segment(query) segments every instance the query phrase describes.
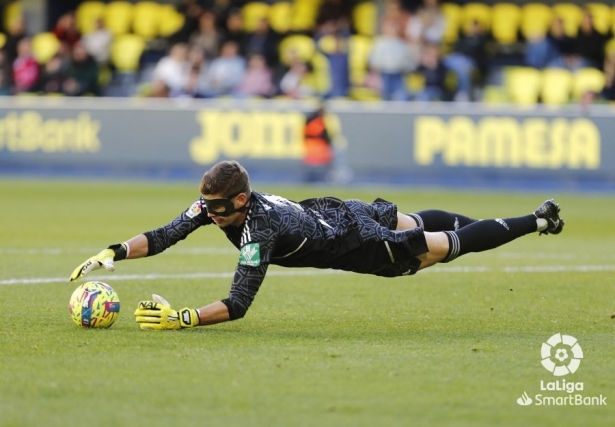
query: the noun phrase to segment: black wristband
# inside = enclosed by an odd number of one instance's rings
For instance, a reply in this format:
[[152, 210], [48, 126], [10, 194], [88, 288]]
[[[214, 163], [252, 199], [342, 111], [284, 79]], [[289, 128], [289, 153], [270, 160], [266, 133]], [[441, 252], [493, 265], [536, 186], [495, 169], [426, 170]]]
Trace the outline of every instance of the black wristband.
[[114, 257], [114, 261], [124, 260], [126, 258], [127, 254], [127, 250], [125, 245], [123, 244], [113, 244], [107, 248], [113, 250], [115, 254]]

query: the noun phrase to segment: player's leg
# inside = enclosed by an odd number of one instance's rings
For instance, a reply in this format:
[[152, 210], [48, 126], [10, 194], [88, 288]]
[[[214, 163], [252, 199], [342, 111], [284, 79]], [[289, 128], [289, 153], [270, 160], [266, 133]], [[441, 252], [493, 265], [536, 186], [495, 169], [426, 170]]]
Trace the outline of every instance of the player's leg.
[[426, 232], [425, 237], [429, 251], [417, 257], [421, 262], [420, 269], [428, 267], [438, 262], [449, 262], [462, 255], [473, 252], [480, 252], [496, 248], [512, 241], [521, 236], [538, 231], [542, 234], [560, 234], [565, 223], [559, 216], [559, 206], [549, 199], [541, 205], [533, 214], [513, 218], [481, 220], [455, 231], [447, 231], [432, 233]]
[[420, 211], [416, 213], [403, 214], [398, 212], [398, 219], [397, 230], [405, 230], [420, 227], [426, 231], [431, 232], [450, 230], [451, 231], [459, 229], [477, 221], [478, 220], [460, 214], [448, 212], [441, 210], [432, 209]]

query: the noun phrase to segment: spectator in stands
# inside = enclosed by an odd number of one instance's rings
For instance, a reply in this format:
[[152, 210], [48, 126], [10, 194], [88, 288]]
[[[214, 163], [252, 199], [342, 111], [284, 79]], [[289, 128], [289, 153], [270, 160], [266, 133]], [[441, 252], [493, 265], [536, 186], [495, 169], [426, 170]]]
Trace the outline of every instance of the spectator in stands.
[[417, 70], [423, 77], [424, 81], [424, 86], [420, 92], [411, 94], [413, 99], [419, 101], [440, 101], [445, 99], [445, 87], [447, 71], [448, 71], [443, 62], [440, 53], [440, 49], [438, 45], [427, 43], [424, 47], [421, 55], [420, 64]]
[[198, 22], [198, 29], [190, 37], [190, 45], [200, 47], [204, 52], [206, 58], [213, 58], [218, 56], [221, 39], [221, 35], [216, 26], [214, 14], [208, 11], [204, 11], [200, 16]]
[[25, 37], [18, 42], [17, 49], [17, 57], [13, 63], [12, 66], [13, 73], [12, 74], [14, 87], [16, 93], [31, 92], [35, 90], [37, 86], [40, 73], [39, 65], [32, 53], [31, 40], [29, 37]]
[[5, 96], [12, 95], [11, 78], [11, 64], [8, 63], [6, 51], [0, 49], [0, 96]]
[[382, 90], [381, 95], [383, 100], [407, 100], [408, 95], [405, 83], [405, 77], [407, 73], [415, 69], [417, 65], [417, 59], [412, 55], [410, 50], [407, 45], [398, 35], [398, 25], [393, 21], [385, 22], [380, 35], [375, 38], [369, 58], [369, 66], [374, 70], [380, 73], [382, 84]]
[[611, 102], [615, 101], [615, 52], [611, 52], [606, 58], [605, 60], [603, 72], [604, 72], [605, 83], [601, 97], [606, 100]]
[[258, 54], [254, 54], [249, 57], [248, 61], [247, 70], [241, 82], [237, 88], [235, 95], [239, 97], [263, 97], [267, 98], [273, 96], [275, 92], [275, 88], [273, 84], [272, 75], [272, 71], [268, 66], [264, 56]]
[[278, 66], [279, 62], [278, 50], [280, 41], [278, 36], [271, 28], [268, 19], [262, 17], [258, 22], [254, 32], [248, 35], [247, 36], [245, 42], [245, 54], [248, 56], [256, 54], [260, 55], [264, 57], [269, 67], [273, 68]]
[[82, 41], [84, 46], [89, 54], [102, 66], [108, 64], [110, 57], [110, 53], [113, 36], [111, 32], [106, 28], [103, 20], [99, 18], [95, 22], [95, 29], [91, 32], [83, 36]]
[[180, 90], [176, 89], [169, 92], [169, 97], [182, 97], [201, 98], [205, 97], [209, 88], [208, 74], [209, 66], [204, 52], [199, 45], [194, 45], [189, 47], [187, 64], [188, 70], [183, 85]]
[[423, 4], [408, 21], [405, 31], [405, 35], [411, 44], [420, 45], [424, 43], [441, 44], [446, 28], [446, 19], [440, 7], [439, 0], [423, 0]]
[[316, 19], [316, 25], [319, 26], [325, 22], [336, 21], [343, 19], [350, 22], [353, 2], [348, 0], [325, 0], [320, 3]]
[[[40, 79], [40, 88], [43, 93], [54, 93], [59, 94], [63, 93], [63, 86], [66, 79], [69, 66], [69, 62], [66, 56], [66, 53], [61, 51], [57, 53], [42, 67], [42, 71]], [[62, 50], [69, 50], [66, 45]]]
[[563, 66], [564, 62], [564, 58], [566, 58], [573, 54], [573, 40], [565, 32], [563, 20], [559, 17], [555, 17], [551, 22], [548, 33], [544, 34], [537, 33], [529, 35], [525, 45], [524, 62], [528, 66], [540, 69], [550, 66]]
[[222, 42], [233, 41], [237, 45], [239, 54], [244, 55], [245, 57], [246, 35], [243, 30], [243, 19], [240, 9], [231, 9], [228, 14], [223, 31]]
[[143, 94], [143, 96], [150, 98], [168, 98], [170, 94], [169, 88], [163, 80], [159, 79], [154, 79]]
[[468, 32], [463, 32], [454, 47], [453, 52], [444, 58], [444, 63], [447, 68], [455, 73], [457, 80], [457, 88], [455, 98], [456, 101], [467, 101], [471, 100], [471, 95], [473, 75], [475, 71], [479, 72], [481, 77], [486, 76], [487, 70], [487, 46], [490, 39], [478, 21], [473, 21]]
[[213, 97], [232, 94], [244, 78], [246, 70], [246, 59], [239, 54], [239, 48], [237, 43], [232, 40], [226, 40], [222, 46], [220, 56], [214, 59], [211, 63], [209, 71], [209, 91], [208, 96]]
[[349, 53], [349, 45], [348, 38], [344, 36], [344, 29], [335, 28], [333, 33], [330, 35], [332, 43], [331, 49], [327, 49], [323, 50], [323, 54], [328, 58], [331, 83], [331, 89], [326, 95], [327, 98], [334, 97], [347, 97], [350, 86]]
[[72, 49], [75, 45], [81, 38], [81, 35], [77, 27], [76, 20], [74, 12], [69, 12], [62, 15], [59, 19], [56, 25], [52, 31], [61, 42], [68, 45], [68, 47]]
[[159, 60], [154, 69], [152, 75], [152, 80], [162, 80], [171, 92], [176, 91], [181, 91], [184, 85], [187, 74], [190, 68], [187, 62], [187, 55], [188, 49], [186, 43], [176, 43], [171, 47], [168, 55]]
[[198, 31], [200, 17], [205, 11], [205, 10], [198, 0], [183, 0], [176, 5], [177, 11], [184, 16], [184, 19], [182, 27], [168, 38], [168, 42], [171, 44], [182, 43], [189, 43], [191, 35]]
[[98, 82], [99, 68], [97, 62], [89, 54], [82, 42], [77, 42], [72, 49], [71, 61], [66, 74], [66, 79], [63, 84], [63, 91], [66, 95], [73, 96], [100, 96], [100, 90]]
[[24, 19], [20, 17], [14, 20], [9, 28], [7, 28], [7, 36], [5, 44], [3, 48], [7, 55], [7, 62], [12, 65], [18, 55], [18, 44], [22, 39], [27, 37], [27, 34]]
[[580, 58], [581, 66], [588, 66], [602, 69], [605, 57], [605, 47], [608, 40], [608, 35], [602, 34], [595, 28], [592, 15], [588, 9], [585, 9], [583, 16], [577, 35], [574, 40], [575, 44], [575, 53]]
[[280, 90], [283, 95], [295, 99], [299, 99], [314, 96], [316, 91], [311, 79], [312, 68], [309, 64], [303, 61], [297, 56], [291, 59], [289, 68], [283, 76], [280, 82]]

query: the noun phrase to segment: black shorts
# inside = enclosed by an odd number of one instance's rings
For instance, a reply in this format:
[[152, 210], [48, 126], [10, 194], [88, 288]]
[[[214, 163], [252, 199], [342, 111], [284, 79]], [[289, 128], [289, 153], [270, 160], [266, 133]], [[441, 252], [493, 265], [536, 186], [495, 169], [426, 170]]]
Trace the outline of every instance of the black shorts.
[[360, 273], [371, 274], [386, 277], [393, 277], [417, 273], [421, 263], [416, 257], [428, 251], [423, 229], [417, 228], [412, 230], [396, 231], [397, 221], [397, 206], [382, 199], [378, 199], [370, 204], [357, 200], [348, 200], [344, 202], [355, 216], [362, 242], [361, 246], [341, 256], [334, 261], [334, 268]]

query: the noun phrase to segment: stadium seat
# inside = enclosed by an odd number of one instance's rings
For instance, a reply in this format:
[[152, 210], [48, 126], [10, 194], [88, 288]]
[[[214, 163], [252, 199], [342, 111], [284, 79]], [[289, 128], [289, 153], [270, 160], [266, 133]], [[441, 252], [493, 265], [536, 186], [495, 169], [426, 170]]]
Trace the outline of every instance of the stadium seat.
[[311, 61], [312, 67], [312, 86], [319, 94], [323, 95], [329, 92], [331, 88], [330, 68], [328, 58], [321, 53], [317, 52], [313, 56]]
[[243, 6], [242, 10], [242, 14], [243, 28], [244, 32], [254, 32], [257, 27], [258, 22], [262, 19], [269, 17], [270, 8], [269, 4], [261, 2], [248, 2]]
[[140, 58], [145, 48], [146, 42], [144, 37], [134, 34], [123, 34], [114, 38], [111, 48], [111, 62], [119, 72], [128, 73], [133, 73], [139, 70]]
[[350, 36], [349, 45], [349, 77], [352, 86], [360, 86], [364, 83], [368, 67], [368, 60], [371, 50], [373, 41], [371, 37], [356, 35]]
[[611, 29], [613, 21], [613, 14], [608, 4], [602, 3], [587, 3], [585, 6], [590, 12], [593, 18], [594, 26], [599, 32], [603, 34], [607, 34]]
[[360, 35], [372, 37], [376, 35], [377, 27], [377, 22], [378, 12], [376, 4], [372, 1], [364, 1], [357, 4], [352, 10], [352, 23], [358, 35]]
[[507, 91], [509, 99], [514, 103], [522, 105], [532, 105], [537, 103], [541, 85], [541, 74], [539, 70], [528, 67], [513, 67], [508, 70], [507, 69], [505, 78]]
[[4, 46], [6, 42], [7, 37], [6, 36], [4, 33], [0, 33], [0, 48], [1, 50]]
[[113, 1], [108, 3], [104, 10], [104, 20], [105, 26], [113, 35], [126, 34], [131, 31], [133, 4], [126, 1]]
[[524, 38], [527, 40], [546, 34], [551, 24], [553, 13], [550, 7], [542, 3], [526, 3], [521, 8], [521, 32]]
[[583, 68], [576, 71], [574, 74], [572, 92], [573, 101], [579, 101], [583, 96], [587, 92], [600, 93], [604, 89], [605, 79], [603, 72], [594, 68]]
[[309, 36], [297, 34], [285, 37], [280, 43], [279, 47], [279, 51], [281, 62], [286, 65], [290, 64], [294, 52], [302, 61], [307, 62], [311, 61], [316, 51], [316, 46], [314, 40]]
[[150, 1], [142, 1], [134, 4], [133, 9], [133, 15], [132, 28], [134, 33], [147, 39], [153, 38], [159, 35], [160, 4]]
[[87, 34], [95, 29], [95, 22], [99, 19], [104, 19], [104, 12], [106, 5], [100, 1], [86, 1], [78, 5], [75, 13], [77, 26], [79, 30], [82, 34]]
[[574, 38], [577, 34], [580, 23], [583, 15], [583, 11], [578, 5], [571, 3], [557, 3], [552, 6], [552, 9], [554, 16], [559, 17], [563, 20], [564, 25], [564, 29], [567, 35]]
[[462, 8], [462, 16], [461, 27], [464, 32], [468, 32], [473, 22], [477, 20], [483, 29], [489, 31], [491, 28], [491, 7], [483, 3], [466, 3]]
[[59, 51], [61, 43], [53, 33], [49, 32], [43, 32], [35, 35], [32, 39], [32, 52], [34, 56], [39, 64], [46, 64]]
[[278, 2], [271, 5], [269, 11], [269, 17], [270, 25], [273, 30], [279, 34], [284, 34], [289, 31], [292, 18], [292, 4], [289, 2]]
[[445, 33], [443, 39], [445, 43], [453, 43], [457, 41], [459, 33], [459, 29], [462, 21], [462, 12], [461, 8], [458, 4], [452, 3], [442, 3], [441, 8], [442, 12], [445, 17], [446, 22], [446, 26]]
[[541, 102], [547, 105], [562, 105], [569, 102], [572, 89], [573, 76], [571, 72], [562, 68], [547, 68], [542, 71]]
[[22, 6], [21, 1], [14, 1], [9, 3], [5, 6], [3, 22], [5, 31], [7, 31], [12, 28], [14, 24], [17, 20], [21, 19], [23, 15]]
[[492, 6], [492, 33], [496, 42], [504, 44], [511, 44], [517, 42], [519, 29], [521, 20], [521, 10], [519, 6], [513, 3], [497, 3]]
[[163, 37], [168, 37], [175, 33], [183, 27], [185, 20], [185, 15], [177, 11], [177, 9], [171, 4], [162, 4], [159, 9], [159, 35]]
[[292, 13], [291, 30], [299, 32], [312, 30], [314, 28], [321, 1], [322, 0], [294, 0]]

